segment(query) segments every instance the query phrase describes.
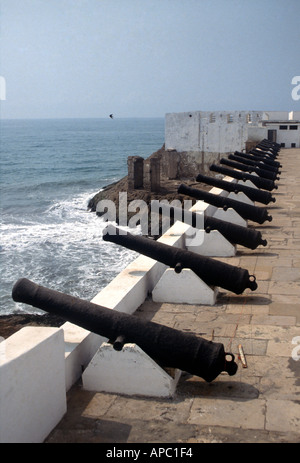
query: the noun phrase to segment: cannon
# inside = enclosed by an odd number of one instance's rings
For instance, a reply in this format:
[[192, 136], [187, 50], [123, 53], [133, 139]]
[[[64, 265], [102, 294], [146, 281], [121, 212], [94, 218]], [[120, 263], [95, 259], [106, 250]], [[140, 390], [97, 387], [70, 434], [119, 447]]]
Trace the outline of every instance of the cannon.
[[279, 177], [275, 174], [277, 173], [270, 172], [260, 168], [251, 166], [247, 166], [243, 164], [233, 161], [231, 161], [225, 158], [220, 159], [220, 164], [223, 164], [233, 168], [238, 169], [242, 171], [250, 173], [250, 174], [254, 172], [255, 173], [260, 177], [272, 180], [279, 180]]
[[241, 294], [247, 287], [253, 291], [257, 289], [257, 283], [254, 275], [249, 275], [249, 271], [208, 257], [203, 256], [187, 250], [171, 246], [151, 239], [145, 236], [138, 235], [134, 235], [128, 232], [125, 235], [124, 232], [119, 233], [119, 228], [109, 225], [103, 232], [103, 240], [122, 246], [142, 254], [162, 263], [174, 269], [176, 273], [180, 273], [184, 268], [191, 270], [208, 285], [221, 287], [237, 294]]
[[246, 172], [241, 172], [237, 170], [231, 169], [213, 164], [210, 166], [210, 170], [216, 172], [221, 173], [225, 175], [236, 179], [245, 181], [248, 180], [252, 182], [257, 188], [266, 190], [271, 191], [278, 188], [274, 181], [260, 177], [252, 175]]
[[259, 169], [272, 172], [275, 177], [276, 177], [277, 172], [279, 175], [280, 173], [277, 167], [272, 166], [265, 164], [261, 161], [262, 162], [259, 162], [253, 159], [247, 159], [243, 157], [241, 157], [235, 154], [230, 154], [228, 157], [229, 160], [232, 160], [248, 166], [258, 167]]
[[[204, 215], [204, 230], [208, 233], [213, 230], [217, 230], [232, 244], [238, 244], [251, 249], [256, 249], [259, 245], [266, 246], [268, 242], [262, 238], [261, 232], [251, 228], [245, 227], [218, 219], [216, 218]], [[197, 212], [186, 210], [165, 204], [160, 204], [161, 213], [168, 216], [172, 219], [180, 220], [192, 226], [192, 227], [197, 228], [198, 223], [197, 218]]]
[[281, 149], [281, 145], [279, 143], [266, 139], [262, 139], [257, 145], [257, 146], [261, 145], [267, 147], [269, 147], [277, 151], [279, 151]]
[[267, 205], [271, 202], [275, 202], [277, 200], [272, 197], [271, 193], [266, 191], [253, 188], [238, 183], [234, 183], [227, 181], [218, 179], [214, 177], [209, 177], [201, 174], [197, 174], [196, 181], [223, 189], [226, 191], [235, 193], [242, 192], [250, 199]]
[[278, 154], [281, 148], [279, 144], [273, 143], [266, 140], [264, 140], [262, 141], [256, 145], [256, 147], [265, 151], [269, 151], [273, 154], [272, 155], [276, 157]]
[[130, 343], [136, 343], [145, 353], [162, 366], [176, 368], [198, 376], [209, 382], [213, 381], [222, 371], [226, 371], [229, 375], [234, 375], [237, 370], [237, 365], [234, 361], [234, 354], [225, 352], [223, 344], [210, 341], [189, 333], [186, 334], [178, 330], [149, 321], [142, 320], [136, 316], [116, 311], [39, 285], [25, 278], [21, 278], [14, 285], [12, 291], [13, 301], [25, 303], [49, 313], [54, 314], [74, 324], [113, 341], [122, 336]]
[[266, 221], [272, 221], [272, 217], [268, 215], [268, 211], [264, 208], [251, 205], [243, 203], [239, 201], [231, 199], [215, 194], [189, 187], [181, 183], [177, 190], [179, 194], [183, 194], [194, 198], [198, 200], [202, 200], [211, 205], [222, 208], [226, 211], [229, 207], [233, 209], [245, 220], [251, 220], [260, 224], [262, 224]]
[[261, 155], [256, 156], [255, 154], [251, 154], [251, 150], [249, 153], [245, 153], [237, 151], [235, 151], [234, 154], [240, 157], [241, 157], [263, 163], [265, 165], [267, 165], [278, 169], [283, 166], [280, 163], [280, 162], [272, 160], [271, 158], [264, 156], [259, 156]]
[[249, 151], [250, 154], [253, 154], [277, 163], [280, 161], [276, 161], [276, 157], [269, 151], [264, 150], [256, 148], [254, 148]]
[[269, 157], [271, 159], [276, 160], [276, 159], [278, 156], [278, 152], [273, 150], [272, 148], [269, 148], [261, 146], [256, 146], [258, 147], [254, 148], [256, 151], [261, 153], [265, 156]]

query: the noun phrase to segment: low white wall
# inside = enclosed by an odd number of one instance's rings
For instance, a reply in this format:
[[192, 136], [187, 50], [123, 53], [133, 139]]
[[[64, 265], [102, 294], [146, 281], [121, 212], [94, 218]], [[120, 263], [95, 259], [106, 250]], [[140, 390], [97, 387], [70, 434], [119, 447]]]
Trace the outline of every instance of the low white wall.
[[263, 111], [218, 111], [214, 112], [200, 111], [193, 112], [173, 113], [167, 113], [165, 116], [165, 148], [177, 150], [179, 152], [210, 153], [225, 154], [236, 150], [240, 151], [245, 148], [245, 144], [248, 139], [248, 128], [255, 126], [263, 119]]
[[66, 411], [65, 374], [64, 356], [65, 350], [63, 330], [49, 327], [25, 327], [0, 343], [0, 443], [38, 443], [43, 441], [64, 415]]

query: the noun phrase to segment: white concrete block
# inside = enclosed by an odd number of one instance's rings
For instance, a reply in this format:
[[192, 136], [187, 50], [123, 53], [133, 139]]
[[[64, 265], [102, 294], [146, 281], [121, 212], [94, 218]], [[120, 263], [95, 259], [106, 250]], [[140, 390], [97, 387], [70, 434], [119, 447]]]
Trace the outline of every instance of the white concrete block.
[[62, 327], [64, 333], [65, 349], [65, 365], [66, 387], [67, 392], [71, 387], [81, 376], [82, 372], [101, 345], [106, 339], [103, 337], [82, 328], [67, 321]]
[[217, 297], [218, 289], [215, 287], [210, 287], [202, 280], [190, 269], [184, 269], [178, 274], [172, 269], [167, 269], [155, 287], [152, 292], [152, 297], [153, 301], [157, 302], [178, 303], [195, 304], [214, 305]]
[[254, 205], [254, 202], [243, 192], [233, 193], [235, 192], [230, 192], [228, 196], [227, 195], [228, 199], [232, 199], [246, 204], [253, 205]]
[[226, 211], [219, 207], [213, 216], [214, 217], [221, 220], [223, 220], [229, 222], [233, 224], [241, 225], [242, 226], [247, 227], [247, 221], [240, 216], [234, 209], [230, 208], [229, 207]]
[[217, 209], [217, 207], [204, 202], [205, 201], [197, 201], [192, 207], [190, 210], [193, 212], [204, 213], [205, 216], [213, 216]]
[[181, 374], [181, 370], [175, 370], [174, 379], [141, 349], [135, 344], [128, 343], [124, 345], [122, 351], [115, 351], [110, 343], [103, 343], [82, 375], [83, 387], [86, 390], [101, 392], [107, 392], [131, 395], [140, 395], [160, 397], [172, 397], [175, 391], [176, 386]]
[[[256, 189], [257, 189], [259, 188], [255, 185], [254, 184], [254, 183], [249, 180], [244, 181], [242, 180], [238, 180], [238, 183], [245, 186]], [[253, 173], [252, 175], [254, 175]]]
[[204, 230], [197, 230], [197, 240], [201, 244], [193, 244], [193, 240], [189, 237], [186, 241], [186, 246], [188, 250], [204, 256], [219, 257], [230, 257], [236, 255], [236, 246], [231, 243], [217, 230], [213, 230], [208, 233]]
[[24, 327], [1, 343], [0, 368], [0, 443], [42, 443], [66, 412], [65, 368], [64, 361], [64, 341], [62, 329], [46, 327]]

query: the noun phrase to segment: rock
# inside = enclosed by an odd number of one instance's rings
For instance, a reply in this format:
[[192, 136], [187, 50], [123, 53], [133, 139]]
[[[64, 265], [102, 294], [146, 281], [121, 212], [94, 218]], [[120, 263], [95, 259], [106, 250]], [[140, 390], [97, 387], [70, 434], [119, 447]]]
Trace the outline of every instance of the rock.
[[25, 313], [24, 314], [20, 314], [4, 315], [0, 316], [0, 336], [6, 339], [13, 334], [25, 326], [44, 326], [59, 327], [66, 322], [65, 320], [57, 316], [49, 314], [44, 314], [42, 315]]

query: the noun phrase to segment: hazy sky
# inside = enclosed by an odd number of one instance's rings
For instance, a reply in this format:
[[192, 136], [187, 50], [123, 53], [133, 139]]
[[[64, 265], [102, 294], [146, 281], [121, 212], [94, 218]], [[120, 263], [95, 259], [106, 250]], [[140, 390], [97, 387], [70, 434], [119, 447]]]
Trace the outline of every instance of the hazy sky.
[[291, 96], [293, 76], [300, 76], [300, 0], [1, 0], [1, 46], [0, 75], [6, 84], [6, 100], [0, 102], [2, 118], [107, 117], [111, 112], [117, 117], [164, 117], [165, 113], [198, 110], [300, 110], [300, 100], [294, 101]]

